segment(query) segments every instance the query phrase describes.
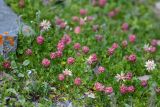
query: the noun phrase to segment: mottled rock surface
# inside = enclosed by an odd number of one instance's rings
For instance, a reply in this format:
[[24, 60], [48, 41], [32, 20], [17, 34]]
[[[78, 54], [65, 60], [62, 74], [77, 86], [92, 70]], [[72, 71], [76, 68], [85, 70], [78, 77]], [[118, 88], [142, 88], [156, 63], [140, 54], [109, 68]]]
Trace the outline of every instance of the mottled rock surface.
[[4, 2], [4, 0], [0, 0], [0, 54], [4, 56], [5, 57], [7, 57], [7, 54], [11, 51], [15, 51], [17, 46], [18, 30], [19, 29], [18, 26], [19, 26], [18, 23], [19, 18], [18, 17]]

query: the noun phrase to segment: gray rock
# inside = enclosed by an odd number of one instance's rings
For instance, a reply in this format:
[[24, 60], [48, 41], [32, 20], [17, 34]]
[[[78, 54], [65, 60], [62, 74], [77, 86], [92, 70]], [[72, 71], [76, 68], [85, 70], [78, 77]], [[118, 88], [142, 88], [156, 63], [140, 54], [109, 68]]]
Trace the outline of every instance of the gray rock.
[[1, 55], [5, 56], [3, 57], [6, 58], [8, 57], [8, 53], [11, 52], [15, 52], [17, 47], [17, 43], [18, 35], [13, 33], [8, 33], [10, 34], [2, 34], [2, 36], [0, 37], [2, 37], [0, 41], [1, 41], [0, 48]]
[[[8, 53], [13, 52], [15, 52], [17, 47], [18, 37], [18, 31], [21, 31], [24, 36], [31, 36], [35, 34], [34, 30], [29, 26], [25, 25], [24, 23], [20, 21], [20, 17], [17, 16], [4, 2], [4, 0], [0, 0], [0, 55], [3, 55], [5, 59], [6, 58], [8, 57]], [[8, 33], [3, 33], [6, 32]]]
[[17, 34], [18, 30], [18, 19], [19, 19], [17, 15], [4, 3], [4, 0], [0, 0], [0, 33], [6, 32], [7, 31], [8, 32]]
[[[6, 58], [8, 53], [12, 51], [15, 51], [17, 46], [18, 31], [19, 27], [18, 29], [19, 24], [18, 22], [19, 18], [18, 17], [4, 2], [4, 0], [0, 0], [0, 54], [4, 56]], [[9, 32], [7, 33], [3, 34], [5, 33], [3, 32]]]

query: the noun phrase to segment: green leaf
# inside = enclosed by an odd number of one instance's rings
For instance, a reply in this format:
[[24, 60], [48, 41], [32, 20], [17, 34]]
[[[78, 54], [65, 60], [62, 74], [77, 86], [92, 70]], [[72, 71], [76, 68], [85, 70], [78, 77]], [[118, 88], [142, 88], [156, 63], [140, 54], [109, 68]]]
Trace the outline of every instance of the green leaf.
[[27, 66], [31, 63], [30, 62], [29, 60], [25, 60], [23, 63], [23, 66]]
[[24, 77], [24, 74], [20, 73], [19, 72], [18, 77]]
[[17, 93], [15, 89], [11, 88], [9, 88], [8, 90], [7, 88], [7, 92], [13, 93], [13, 94], [17, 95]]
[[26, 103], [25, 102], [25, 100], [24, 96], [19, 96], [19, 100], [18, 101], [22, 104]]
[[125, 107], [132, 107], [130, 105], [126, 104], [125, 103]]
[[15, 61], [11, 61], [11, 66], [14, 70], [15, 68], [16, 70], [17, 66]]

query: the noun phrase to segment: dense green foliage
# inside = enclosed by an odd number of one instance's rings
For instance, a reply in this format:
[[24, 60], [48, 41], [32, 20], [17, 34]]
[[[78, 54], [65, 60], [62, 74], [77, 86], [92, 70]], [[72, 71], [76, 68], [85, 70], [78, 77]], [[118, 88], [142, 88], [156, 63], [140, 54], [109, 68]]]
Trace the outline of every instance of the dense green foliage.
[[[89, 0], [67, 0], [61, 3], [52, 2], [46, 6], [39, 0], [25, 0], [25, 4], [24, 8], [20, 8], [18, 2], [20, 0], [5, 0], [8, 5], [18, 14], [22, 16], [22, 20], [34, 30], [36, 34], [29, 36], [24, 36], [20, 30], [17, 51], [18, 52], [10, 54], [9, 60], [11, 63], [11, 69], [5, 69], [1, 66], [1, 72], [4, 72], [9, 75], [11, 79], [5, 78], [2, 83], [0, 81], [0, 105], [6, 105], [20, 107], [18, 106], [30, 107], [35, 106], [35, 103], [42, 107], [49, 107], [55, 105], [57, 101], [72, 101], [74, 106], [80, 107], [84, 105], [88, 107], [91, 106], [100, 107], [104, 106], [105, 107], [109, 106], [114, 107], [116, 106], [121, 107], [146, 107], [148, 104], [151, 107], [160, 106], [160, 93], [155, 92], [155, 88], [160, 86], [159, 70], [160, 68], [160, 46], [156, 46], [156, 52], [152, 53], [145, 52], [143, 48], [145, 44], [150, 44], [153, 39], [159, 40], [160, 38], [159, 21], [153, 11], [155, 0], [151, 0], [141, 3], [136, 0], [108, 0], [107, 5], [102, 8], [93, 6]], [[50, 55], [51, 52], [56, 52], [58, 43], [64, 34], [69, 34], [72, 40], [70, 44], [65, 46], [62, 57], [51, 60]], [[76, 16], [85, 19], [86, 16], [82, 16], [78, 13], [80, 9], [85, 9], [88, 11], [87, 16], [93, 16], [95, 19], [81, 26], [81, 31], [78, 35], [74, 32], [74, 28], [80, 24], [73, 21], [71, 17]], [[97, 82], [103, 83], [106, 86], [113, 86], [113, 93], [110, 95], [97, 91], [93, 85]], [[121, 72], [125, 73], [132, 72], [133, 76], [132, 80], [123, 81], [117, 82], [115, 76]], [[123, 84], [128, 86], [133, 85], [135, 89], [134, 93], [121, 94], [119, 87]], [[66, 68], [71, 70], [74, 76], [70, 77], [66, 77], [64, 81], [58, 80], [58, 75], [62, 73]], [[151, 75], [151, 77], [148, 81], [148, 87], [141, 87], [138, 77], [144, 75]], [[39, 24], [44, 20], [49, 20], [51, 23], [51, 28], [47, 31], [41, 32]], [[151, 59], [155, 60], [156, 67], [152, 72], [148, 72], [145, 67], [145, 62]], [[86, 61], [91, 54], [96, 53], [99, 62], [91, 66], [87, 65]], [[61, 29], [55, 24], [56, 16], [64, 20], [70, 28]], [[75, 43], [79, 43], [83, 46], [88, 46], [90, 50], [86, 55], [80, 50], [78, 51], [73, 48]], [[112, 45], [113, 43], [117, 43], [119, 45], [114, 54], [110, 56], [107, 51]], [[136, 54], [136, 62], [133, 63], [126, 60], [125, 55]], [[94, 71], [98, 64], [102, 66], [105, 68], [105, 72], [97, 75]], [[92, 90], [95, 95], [95, 99], [87, 97], [82, 98], [85, 92], [91, 91]], [[44, 58], [50, 59], [51, 63], [48, 68], [44, 67], [41, 63]], [[119, 10], [118, 14], [112, 18], [108, 16], [109, 12], [116, 8], [120, 9]], [[136, 35], [136, 40], [133, 44], [129, 42], [128, 37], [131, 33]], [[42, 45], [37, 44], [36, 39], [41, 34], [45, 39]], [[121, 27], [124, 22], [129, 23], [129, 31], [124, 32]], [[74, 84], [74, 79], [79, 76], [82, 80], [82, 84], [78, 86]], [[69, 57], [75, 57], [75, 63], [71, 65], [66, 63]], [[96, 41], [95, 35], [103, 35], [103, 40], [100, 42]], [[99, 25], [100, 27], [98, 31], [94, 32], [92, 29], [92, 25]], [[128, 44], [126, 48], [123, 48], [122, 43], [123, 40], [127, 40]], [[26, 55], [25, 53], [27, 49], [32, 49], [32, 55]], [[0, 63], [4, 63], [3, 59]]]

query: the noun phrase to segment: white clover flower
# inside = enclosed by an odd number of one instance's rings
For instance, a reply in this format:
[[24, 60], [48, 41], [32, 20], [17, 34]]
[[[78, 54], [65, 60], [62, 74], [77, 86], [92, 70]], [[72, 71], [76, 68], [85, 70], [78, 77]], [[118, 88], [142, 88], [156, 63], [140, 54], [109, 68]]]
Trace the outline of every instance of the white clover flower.
[[43, 31], [44, 31], [49, 29], [51, 25], [50, 21], [44, 20], [40, 23], [40, 26], [42, 30]]
[[143, 48], [144, 48], [145, 51], [148, 51], [150, 47], [149, 44], [145, 44]]
[[65, 69], [63, 72], [64, 75], [68, 76], [72, 76], [72, 71], [68, 69]]
[[144, 76], [139, 76], [138, 79], [142, 81], [146, 81], [150, 79], [152, 77], [149, 75], [142, 75]]
[[160, 40], [158, 40], [157, 43], [158, 46], [160, 46]]
[[124, 73], [121, 72], [121, 74], [118, 74], [114, 77], [118, 80], [117, 81], [123, 80], [121, 81], [125, 81], [126, 77]]
[[92, 63], [92, 56], [89, 56], [88, 60], [87, 58], [87, 63], [90, 64]]
[[156, 65], [154, 61], [155, 60], [148, 60], [147, 62], [146, 60], [145, 66], [148, 72], [149, 71], [153, 71], [155, 69]]

